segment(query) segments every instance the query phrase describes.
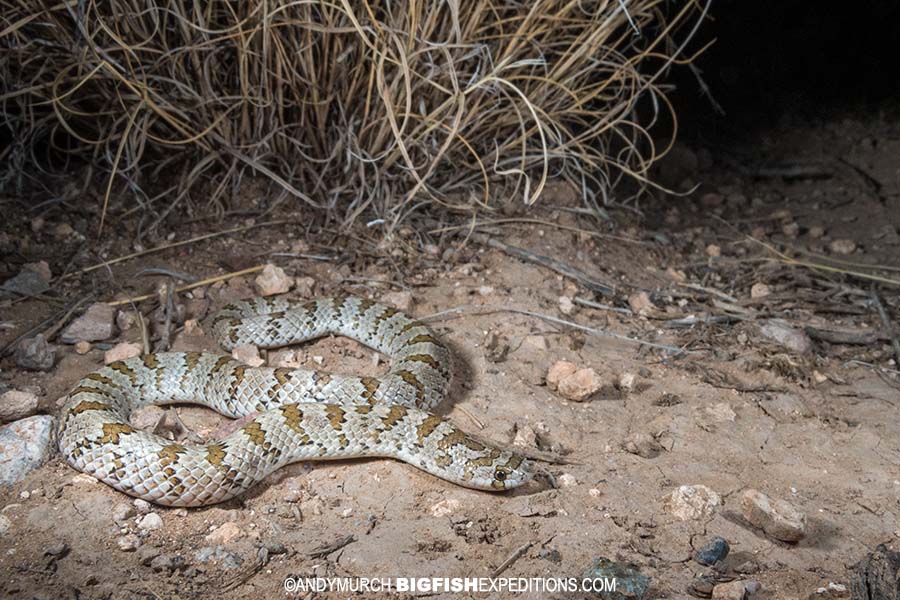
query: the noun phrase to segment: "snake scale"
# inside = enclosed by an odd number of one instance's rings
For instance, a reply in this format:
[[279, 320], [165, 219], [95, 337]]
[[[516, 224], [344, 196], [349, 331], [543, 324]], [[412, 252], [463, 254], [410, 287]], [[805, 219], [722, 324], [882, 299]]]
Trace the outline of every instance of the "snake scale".
[[[253, 368], [226, 356], [211, 353], [177, 352], [150, 354], [114, 362], [82, 378], [70, 392], [60, 417], [59, 450], [70, 465], [132, 496], [168, 506], [199, 506], [218, 503], [238, 495], [272, 472], [291, 462], [366, 457], [396, 458], [453, 483], [472, 488], [497, 491], [516, 487], [530, 479], [530, 468], [523, 456], [476, 441], [445, 419], [427, 412], [446, 396], [450, 380], [450, 353], [428, 327], [394, 308], [350, 295], [304, 302], [262, 298], [227, 305], [213, 318], [212, 333], [227, 351], [246, 343], [271, 349], [332, 334], [348, 336], [390, 357], [392, 366], [380, 378], [337, 375], [313, 370], [264, 367]], [[132, 410], [141, 406], [188, 402], [202, 404], [232, 418], [259, 413], [227, 437], [200, 445], [181, 444], [133, 427], [128, 421]]]

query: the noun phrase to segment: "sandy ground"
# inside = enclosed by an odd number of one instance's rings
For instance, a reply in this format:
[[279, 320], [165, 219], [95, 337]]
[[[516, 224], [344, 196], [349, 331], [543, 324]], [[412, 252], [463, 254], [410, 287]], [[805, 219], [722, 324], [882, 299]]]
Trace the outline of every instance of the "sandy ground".
[[[754, 230], [767, 244], [824, 252], [834, 239], [853, 239], [860, 248], [841, 259], [897, 266], [900, 178], [893, 162], [900, 153], [897, 124], [844, 122], [826, 128], [773, 132], [756, 147], [759, 156], [816, 161], [833, 174], [828, 177], [752, 177], [695, 152], [668, 170], [678, 186], [703, 181], [700, 191], [643, 208], [654, 217], [633, 223], [625, 210], [615, 240], [557, 227], [596, 228], [588, 218], [559, 208], [578, 204], [557, 186], [535, 216], [549, 224], [502, 226], [496, 238], [565, 261], [616, 287], [613, 297], [596, 296], [550, 270], [472, 243], [459, 250], [460, 238], [447, 238], [433, 257], [409, 235], [379, 256], [349, 246], [338, 267], [329, 262], [266, 255], [290, 250], [298, 232], [278, 227], [230, 236], [139, 259], [55, 290], [68, 301], [100, 281], [111, 291], [100, 299], [151, 292], [163, 278], [130, 278], [142, 266], [166, 266], [206, 277], [231, 270], [222, 256], [276, 262], [292, 275], [313, 277], [315, 296], [340, 291], [390, 299], [410, 291], [416, 317], [465, 306], [463, 311], [431, 321], [455, 353], [455, 389], [442, 411], [462, 427], [506, 445], [523, 438], [530, 449], [561, 453], [571, 464], [539, 464], [547, 474], [517, 491], [498, 495], [462, 489], [388, 459], [293, 465], [275, 474], [242, 498], [217, 506], [190, 510], [152, 507], [163, 527], [143, 532], [137, 514], [116, 523], [131, 499], [74, 471], [57, 457], [0, 496], [0, 509], [12, 526], [0, 539], [0, 591], [17, 598], [284, 598], [283, 581], [290, 576], [327, 575], [367, 577], [488, 576], [525, 544], [531, 544], [503, 573], [510, 577], [578, 577], [597, 556], [633, 565], [652, 580], [651, 598], [683, 598], [693, 577], [712, 572], [691, 557], [710, 536], [723, 536], [732, 546], [720, 575], [758, 580], [763, 587], [753, 598], [830, 598], [848, 594], [816, 592], [830, 583], [848, 584], [851, 567], [879, 543], [897, 543], [900, 472], [897, 369], [887, 340], [861, 347], [816, 341], [810, 354], [793, 353], [759, 334], [758, 319], [771, 316], [869, 330], [883, 327], [867, 299], [869, 282], [750, 258], [773, 256], [746, 237]], [[45, 412], [58, 411], [57, 401], [80, 376], [102, 364], [104, 346], [96, 344], [85, 356], [63, 346], [59, 363], [48, 374], [18, 370], [9, 356], [3, 364], [3, 384], [9, 387], [39, 386]], [[807, 536], [796, 545], [777, 541], [743, 520], [738, 498], [749, 487], [786, 501], [807, 515]], [[370, 351], [344, 339], [326, 339], [301, 347], [297, 359], [309, 366], [354, 373], [378, 373]], [[545, 384], [547, 369], [559, 359], [594, 369], [605, 385], [584, 403], [565, 400]], [[706, 485], [721, 496], [721, 505], [709, 516], [685, 521], [676, 517], [665, 500], [681, 485]], [[206, 290], [205, 299], [181, 298], [203, 329], [216, 309], [229, 300], [253, 294], [251, 279], [243, 278]], [[715, 325], [673, 329], [668, 320], [712, 312], [718, 296], [700, 288], [729, 295], [753, 317]], [[27, 230], [31, 215], [7, 231], [30, 240], [21, 260], [46, 259], [56, 273], [74, 249], [51, 247], [49, 234]], [[3, 344], [51, 311], [41, 302], [27, 301], [4, 308]], [[528, 310], [629, 337], [686, 348], [681, 356], [501, 309], [506, 307]], [[638, 291], [646, 289], [653, 304], [642, 316], [581, 306], [563, 315], [559, 298], [586, 298], [623, 309]], [[173, 409], [187, 426], [204, 436], [225, 420], [205, 410], [186, 406]], [[650, 434], [662, 449], [649, 459], [629, 452], [622, 443], [633, 434]], [[179, 332], [173, 348], [215, 350], [215, 341], [201, 332]], [[882, 299], [895, 320], [900, 312], [896, 287], [883, 287]], [[129, 534], [142, 535], [138, 551], [122, 551], [117, 544]], [[750, 288], [758, 282], [770, 286], [770, 296], [751, 299]], [[109, 342], [140, 340], [136, 327]], [[124, 242], [106, 249], [109, 258], [129, 251]], [[48, 214], [44, 233], [67, 216]], [[203, 232], [202, 225], [178, 234], [179, 239]], [[824, 227], [824, 237], [809, 235], [815, 225]], [[855, 165], [834, 168], [837, 156]], [[617, 384], [634, 375], [630, 390]]]

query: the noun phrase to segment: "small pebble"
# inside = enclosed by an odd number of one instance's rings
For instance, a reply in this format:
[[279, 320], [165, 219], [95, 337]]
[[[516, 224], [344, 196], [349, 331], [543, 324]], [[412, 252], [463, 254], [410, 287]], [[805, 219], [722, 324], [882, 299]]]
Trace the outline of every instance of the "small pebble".
[[80, 341], [101, 341], [111, 338], [115, 333], [115, 309], [106, 303], [93, 303], [84, 314], [77, 318], [64, 329], [60, 335], [60, 340], [67, 344], [74, 344]]
[[91, 347], [91, 343], [86, 341], [80, 341], [75, 344], [74, 348], [76, 353], [80, 355], [83, 355], [90, 351]]
[[560, 487], [571, 487], [577, 485], [577, 481], [575, 477], [568, 473], [563, 473], [557, 478], [557, 482]]
[[729, 545], [725, 539], [721, 537], [714, 537], [703, 545], [695, 554], [695, 560], [702, 565], [711, 566], [727, 557], [730, 549]]
[[768, 285], [764, 283], [758, 282], [751, 287], [750, 294], [752, 299], [762, 298], [770, 295], [771, 291]]
[[437, 517], [442, 517], [451, 514], [459, 509], [461, 505], [460, 501], [450, 498], [449, 498], [432, 505], [429, 510], [432, 516]]
[[258, 347], [252, 344], [241, 344], [232, 349], [231, 355], [234, 359], [253, 367], [258, 367], [264, 364], [265, 361], [260, 356]]
[[290, 289], [293, 279], [287, 275], [283, 269], [272, 264], [266, 264], [262, 271], [254, 280], [254, 284], [257, 291], [261, 296], [268, 296], [285, 293]]
[[135, 515], [135, 508], [131, 504], [121, 503], [115, 507], [112, 514], [114, 522], [119, 523], [123, 523]]
[[639, 432], [635, 432], [628, 435], [623, 442], [622, 446], [625, 451], [648, 459], [654, 458], [659, 455], [663, 448], [654, 437], [646, 433]]
[[22, 340], [16, 347], [14, 356], [17, 366], [27, 370], [40, 371], [47, 371], [51, 369], [55, 363], [56, 357], [56, 346], [49, 344], [43, 334], [38, 334], [33, 337]]
[[0, 395], [0, 423], [15, 421], [32, 415], [37, 412], [39, 401], [38, 397], [34, 394], [29, 392], [17, 390], [10, 390]]
[[240, 537], [243, 533], [239, 526], [234, 521], [228, 521], [215, 529], [204, 538], [207, 543], [214, 545], [224, 545]]
[[831, 252], [835, 254], [848, 255], [853, 253], [857, 247], [854, 241], [847, 239], [836, 239], [831, 242], [828, 247]]
[[145, 500], [138, 498], [133, 501], [133, 504], [138, 513], [142, 514], [146, 514], [150, 512], [152, 508], [150, 503]]
[[157, 513], [151, 512], [140, 518], [137, 524], [140, 529], [147, 531], [152, 531], [160, 529], [163, 527], [163, 522], [160, 516]]
[[120, 550], [124, 552], [132, 552], [137, 550], [142, 544], [141, 540], [136, 534], [127, 534], [117, 539], [117, 545]]
[[665, 502], [666, 509], [674, 516], [684, 521], [698, 519], [712, 515], [722, 503], [719, 495], [707, 486], [701, 485], [682, 485], [674, 490]]
[[129, 342], [124, 342], [115, 345], [104, 353], [104, 365], [134, 357], [141, 356], [143, 348], [141, 344]]
[[628, 305], [635, 314], [645, 314], [653, 310], [655, 306], [646, 291], [642, 291], [628, 296]]

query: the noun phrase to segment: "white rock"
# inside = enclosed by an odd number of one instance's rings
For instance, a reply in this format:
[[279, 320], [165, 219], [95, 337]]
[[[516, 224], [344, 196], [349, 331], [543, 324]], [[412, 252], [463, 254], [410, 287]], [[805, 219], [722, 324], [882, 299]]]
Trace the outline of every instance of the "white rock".
[[160, 529], [163, 527], [163, 522], [159, 514], [153, 512], [149, 512], [139, 519], [137, 524], [140, 529], [147, 531], [152, 531]]
[[280, 350], [270, 351], [268, 355], [269, 364], [274, 367], [287, 368], [303, 368], [303, 362], [301, 352], [291, 349], [282, 349]]
[[78, 355], [83, 355], [90, 351], [91, 347], [91, 343], [86, 341], [80, 341], [75, 344], [75, 350]]
[[47, 415], [38, 415], [19, 420], [11, 423], [0, 428], [0, 485], [10, 485], [16, 483], [32, 470], [42, 465], [49, 457], [55, 432], [55, 418]]
[[532, 448], [537, 446], [537, 435], [533, 428], [529, 426], [522, 426], [517, 429], [515, 438], [513, 442], [513, 445], [521, 447], [528, 447]]
[[557, 482], [560, 487], [571, 487], [577, 485], [577, 481], [575, 477], [568, 473], [563, 473], [557, 478]]
[[9, 518], [2, 514], [0, 514], [0, 537], [4, 536], [10, 529], [12, 524]]
[[187, 319], [184, 323], [184, 334], [187, 336], [199, 336], [204, 334], [203, 330], [199, 323], [196, 319]]
[[573, 301], [572, 297], [566, 296], [559, 296], [558, 301], [559, 309], [562, 314], [567, 316], [571, 315], [575, 312], [577, 308]]
[[120, 550], [124, 552], [132, 552], [141, 546], [141, 540], [136, 534], [127, 534], [117, 539], [117, 545]]
[[459, 500], [449, 498], [432, 505], [429, 510], [432, 516], [437, 517], [445, 516], [451, 514], [460, 508], [461, 504]]
[[232, 357], [252, 367], [260, 367], [265, 361], [259, 356], [259, 350], [255, 345], [249, 344], [242, 344], [232, 349]]
[[528, 335], [523, 340], [521, 345], [522, 349], [530, 350], [535, 352], [542, 353], [550, 349], [546, 337], [539, 335]]
[[623, 372], [625, 373], [621, 373], [618, 379], [618, 389], [628, 392], [632, 391], [634, 387], [634, 383], [636, 378], [635, 374], [627, 372]]
[[856, 249], [856, 244], [854, 241], [847, 239], [835, 239], [828, 245], [832, 253], [844, 255], [852, 254]]
[[293, 281], [285, 272], [285, 270], [270, 263], [265, 265], [264, 269], [254, 280], [255, 287], [258, 293], [262, 296], [269, 296], [284, 293], [288, 291]]
[[747, 582], [738, 580], [716, 585], [713, 589], [711, 598], [714, 600], [744, 600], [750, 593]]
[[145, 500], [138, 498], [133, 501], [133, 504], [137, 512], [141, 514], [146, 514], [150, 512], [152, 508], [151, 504]]
[[204, 538], [206, 542], [216, 545], [220, 545], [225, 544], [240, 537], [243, 533], [237, 524], [233, 521], [229, 521], [216, 528]]
[[138, 322], [138, 316], [136, 312], [129, 310], [120, 310], [116, 316], [116, 323], [121, 331], [126, 331], [135, 326]]
[[109, 364], [118, 361], [123, 360], [141, 355], [143, 349], [141, 344], [130, 342], [124, 342], [115, 345], [104, 353], [104, 363]]
[[39, 400], [35, 394], [29, 392], [16, 390], [11, 390], [0, 395], [0, 422], [8, 422], [17, 420], [32, 415], [37, 411]]
[[673, 491], [665, 502], [666, 509], [677, 518], [684, 521], [698, 519], [712, 515], [721, 503], [721, 497], [706, 485], [682, 485]]
[[60, 335], [60, 339], [63, 343], [74, 344], [80, 341], [101, 341], [112, 337], [115, 333], [115, 309], [106, 303], [95, 303], [90, 306], [86, 312], [67, 326]]
[[795, 542], [804, 538], [806, 534], [806, 516], [801, 512], [785, 501], [772, 499], [757, 490], [747, 489], [741, 497], [742, 514], [748, 522], [764, 531], [767, 535], [779, 540], [789, 542]]

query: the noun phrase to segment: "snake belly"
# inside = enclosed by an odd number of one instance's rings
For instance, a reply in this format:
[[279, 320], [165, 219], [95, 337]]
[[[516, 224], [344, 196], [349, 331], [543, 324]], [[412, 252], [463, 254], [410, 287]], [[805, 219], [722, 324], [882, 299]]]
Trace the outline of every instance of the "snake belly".
[[[61, 415], [58, 436], [59, 450], [70, 465], [132, 496], [168, 506], [199, 506], [218, 503], [238, 495], [280, 467], [296, 461], [375, 457], [396, 458], [460, 486], [495, 491], [517, 487], [531, 478], [530, 466], [523, 456], [479, 442], [443, 418], [427, 412], [445, 398], [450, 381], [450, 353], [429, 328], [396, 309], [361, 298], [342, 296], [305, 302], [262, 298], [226, 305], [213, 319], [212, 333], [227, 351], [245, 343], [271, 349], [332, 334], [350, 337], [390, 357], [391, 368], [381, 377], [361, 377], [333, 374], [312, 370], [248, 366], [227, 356], [197, 352], [156, 353], [114, 362], [83, 377], [69, 393]], [[231, 418], [260, 413], [227, 437], [201, 445], [181, 444], [133, 427], [128, 419], [135, 407], [196, 402]]]

